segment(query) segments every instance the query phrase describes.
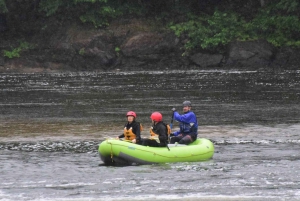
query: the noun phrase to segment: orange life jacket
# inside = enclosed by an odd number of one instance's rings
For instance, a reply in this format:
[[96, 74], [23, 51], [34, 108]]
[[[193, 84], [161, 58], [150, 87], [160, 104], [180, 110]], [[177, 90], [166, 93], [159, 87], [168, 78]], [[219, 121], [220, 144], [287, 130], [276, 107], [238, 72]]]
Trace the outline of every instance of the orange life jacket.
[[[162, 123], [166, 126], [167, 130], [167, 134], [168, 138], [171, 133], [171, 129], [169, 124]], [[151, 127], [150, 130], [150, 135], [153, 137], [158, 137], [158, 133], [157, 135], [153, 130], [153, 127]]]
[[136, 139], [136, 135], [132, 132], [132, 128], [131, 126], [128, 130], [125, 126], [124, 128], [124, 132], [125, 140], [131, 140]]
[[[132, 128], [131, 126], [128, 130], [126, 126], [125, 125], [124, 130], [124, 134], [125, 140], [131, 140], [136, 139], [136, 135], [132, 132]], [[143, 129], [142, 125], [140, 123], [140, 131], [144, 130]]]

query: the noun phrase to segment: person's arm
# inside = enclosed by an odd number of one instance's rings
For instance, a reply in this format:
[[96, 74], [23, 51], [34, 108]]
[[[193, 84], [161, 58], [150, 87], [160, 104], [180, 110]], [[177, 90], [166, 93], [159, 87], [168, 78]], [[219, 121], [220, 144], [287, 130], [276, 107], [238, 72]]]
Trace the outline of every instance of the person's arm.
[[158, 131], [159, 133], [158, 132], [159, 136], [159, 140], [162, 141], [167, 141], [167, 131], [165, 126], [161, 124]]
[[125, 137], [124, 133], [120, 135], [119, 134], [118, 138], [124, 138]]
[[175, 136], [178, 136], [180, 134], [180, 130], [173, 132], [174, 137]]
[[[123, 130], [123, 134], [120, 135], [116, 138], [124, 138], [125, 137], [124, 132]], [[128, 123], [125, 123], [124, 128], [125, 129], [127, 127]]]
[[175, 111], [174, 114], [174, 119], [177, 121], [185, 123], [192, 123], [195, 115], [191, 112], [189, 112], [185, 114], [180, 115], [179, 113]]
[[136, 142], [140, 142], [141, 138], [140, 129], [140, 124], [138, 123], [136, 123], [133, 128], [134, 130], [133, 129], [135, 136], [136, 134]]
[[[173, 119], [174, 117], [174, 120], [181, 122], [178, 120], [180, 116], [179, 114], [175, 109], [174, 107], [173, 115], [174, 113]], [[174, 136], [178, 136], [180, 134], [180, 130], [176, 131], [172, 132], [172, 133]]]

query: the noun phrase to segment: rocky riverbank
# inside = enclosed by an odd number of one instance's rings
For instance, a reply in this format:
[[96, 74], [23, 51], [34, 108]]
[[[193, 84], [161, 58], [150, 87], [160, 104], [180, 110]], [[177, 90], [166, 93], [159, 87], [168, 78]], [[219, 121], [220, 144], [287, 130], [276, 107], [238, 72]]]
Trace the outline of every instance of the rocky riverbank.
[[184, 51], [183, 46], [187, 40], [185, 37], [178, 38], [173, 33], [162, 26], [152, 25], [154, 23], [146, 20], [128, 19], [123, 19], [114, 22], [108, 27], [104, 29], [94, 29], [76, 25], [68, 25], [58, 26], [54, 29], [43, 32], [43, 31], [26, 36], [26, 41], [34, 45], [29, 49], [21, 52], [20, 57], [14, 58], [9, 58], [3, 54], [3, 50], [9, 50], [13, 47], [18, 46], [18, 42], [12, 37], [12, 33], [8, 32], [1, 33], [0, 56], [0, 72], [45, 72], [68, 71], [92, 71], [137, 70], [174, 69], [191, 69], [228, 68], [251, 69], [255, 70], [262, 69], [299, 69], [300, 55], [300, 49], [284, 48], [276, 48], [267, 42], [262, 40], [252, 41], [234, 41], [228, 45], [227, 51], [223, 54], [214, 54], [201, 51], [195, 51], [183, 56]]

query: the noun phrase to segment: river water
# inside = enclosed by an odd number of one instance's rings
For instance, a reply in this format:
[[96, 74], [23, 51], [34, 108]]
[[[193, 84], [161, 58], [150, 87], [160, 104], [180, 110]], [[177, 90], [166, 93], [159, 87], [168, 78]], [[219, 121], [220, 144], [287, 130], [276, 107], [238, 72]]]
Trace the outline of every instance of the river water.
[[[300, 200], [300, 104], [300, 71], [291, 71], [265, 72], [241, 70], [181, 70], [114, 72], [98, 72], [31, 74], [0, 74], [0, 201], [27, 200], [43, 201], [48, 200], [80, 201], [119, 200]], [[139, 120], [145, 126], [142, 136], [147, 137], [150, 124], [150, 114], [154, 111], [159, 111], [163, 114], [165, 123], [171, 120], [171, 108], [176, 107], [179, 112], [182, 108], [181, 103], [185, 100], [190, 100], [199, 122], [199, 137], [209, 138], [215, 144], [215, 153], [213, 159], [205, 162], [116, 167], [104, 166], [97, 152], [98, 144], [107, 138], [114, 137], [122, 133], [126, 111], [135, 110]], [[178, 124], [174, 123], [174, 130], [178, 128]]]

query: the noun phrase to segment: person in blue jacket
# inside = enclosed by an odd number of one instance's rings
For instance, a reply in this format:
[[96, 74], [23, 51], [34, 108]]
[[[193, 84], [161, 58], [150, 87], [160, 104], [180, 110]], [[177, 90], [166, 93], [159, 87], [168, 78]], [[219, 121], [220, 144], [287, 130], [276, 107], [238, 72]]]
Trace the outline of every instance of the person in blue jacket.
[[196, 115], [191, 110], [192, 105], [190, 101], [184, 101], [183, 104], [183, 110], [184, 114], [180, 115], [176, 110], [174, 107], [172, 110], [174, 113], [174, 119], [180, 123], [179, 125], [180, 129], [180, 130], [175, 132], [171, 134], [172, 138], [171, 137], [170, 143], [173, 144], [177, 142], [180, 144], [185, 144], [187, 145], [191, 143], [197, 139], [198, 124]]

